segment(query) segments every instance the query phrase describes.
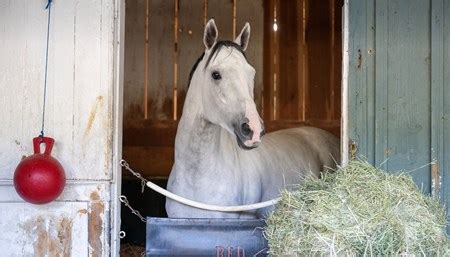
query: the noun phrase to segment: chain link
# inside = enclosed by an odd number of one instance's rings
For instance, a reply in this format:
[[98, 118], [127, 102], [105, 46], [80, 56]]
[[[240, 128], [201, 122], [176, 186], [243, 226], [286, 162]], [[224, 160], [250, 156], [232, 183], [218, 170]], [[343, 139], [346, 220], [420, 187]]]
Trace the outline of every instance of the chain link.
[[[122, 159], [120, 162], [120, 165], [130, 172], [140, 180], [141, 180], [141, 190], [143, 194], [145, 187], [145, 186], [148, 180], [144, 178], [138, 173], [132, 170], [129, 165], [126, 161]], [[132, 213], [141, 219], [142, 222], [146, 223], [146, 218], [145, 218], [141, 215], [139, 211], [135, 210], [129, 203], [126, 197], [127, 196], [121, 195], [119, 198], [122, 203], [131, 210]]]
[[141, 193], [144, 193], [145, 188], [148, 181], [148, 180], [143, 177], [142, 176], [142, 175], [137, 172], [136, 172], [130, 168], [129, 164], [124, 160], [122, 159], [119, 164], [131, 173], [140, 180], [141, 180]]
[[119, 198], [122, 203], [131, 210], [132, 213], [141, 219], [142, 222], [146, 223], [146, 218], [143, 217], [140, 213], [140, 212], [131, 207], [127, 199], [124, 195], [121, 195]]

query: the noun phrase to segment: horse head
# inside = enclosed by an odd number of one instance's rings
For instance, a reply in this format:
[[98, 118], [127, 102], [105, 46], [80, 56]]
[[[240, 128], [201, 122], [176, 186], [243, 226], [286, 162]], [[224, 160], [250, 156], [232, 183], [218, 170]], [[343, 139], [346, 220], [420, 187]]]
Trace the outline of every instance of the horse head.
[[220, 126], [227, 131], [235, 136], [240, 147], [244, 149], [251, 149], [258, 146], [265, 132], [262, 120], [256, 108], [254, 100], [254, 82], [255, 70], [248, 62], [245, 55], [245, 51], [248, 45], [250, 34], [250, 26], [247, 22], [243, 29], [234, 41], [218, 41], [218, 30], [213, 19], [210, 19], [206, 26], [204, 32], [203, 42], [205, 46], [205, 51], [195, 67], [191, 78], [200, 95], [201, 116], [207, 121]]

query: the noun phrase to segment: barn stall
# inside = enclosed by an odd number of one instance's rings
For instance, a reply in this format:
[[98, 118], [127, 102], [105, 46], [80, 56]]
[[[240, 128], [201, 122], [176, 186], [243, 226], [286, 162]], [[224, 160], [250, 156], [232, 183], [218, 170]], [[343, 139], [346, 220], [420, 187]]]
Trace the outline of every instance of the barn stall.
[[[338, 136], [340, 132], [341, 66], [342, 53], [341, 22], [342, 1], [335, 0], [325, 1], [239, 1], [223, 0], [169, 1], [126, 1], [124, 89], [123, 157], [134, 169], [140, 171], [142, 175], [160, 185], [165, 186], [174, 161], [174, 144], [178, 121], [181, 115], [190, 71], [194, 63], [204, 51], [203, 38], [204, 26], [209, 18], [214, 18], [219, 30], [219, 39], [233, 40], [248, 20], [251, 26], [250, 42], [246, 52], [249, 61], [257, 71], [255, 81], [255, 102], [269, 132], [286, 128], [309, 125], [323, 128]], [[141, 192], [140, 182], [131, 173], [125, 172], [122, 190], [134, 207], [149, 216], [165, 217], [164, 197], [150, 191]], [[122, 217], [130, 217], [122, 220], [123, 227], [128, 235], [122, 242], [144, 245], [145, 228], [139, 219], [130, 213], [128, 209], [122, 209]]]
[[[206, 19], [215, 17], [222, 35], [231, 37], [246, 19], [252, 24], [252, 34], [248, 53], [250, 61], [258, 71], [256, 81], [256, 103], [270, 130], [306, 124], [322, 127], [339, 135], [341, 83], [331, 84], [330, 76], [342, 81], [342, 144], [344, 161], [359, 155], [391, 171], [406, 168], [425, 193], [440, 196], [442, 202], [449, 206], [449, 183], [447, 150], [449, 146], [448, 97], [449, 29], [450, 2], [446, 0], [414, 1], [345, 1], [341, 31], [340, 4], [314, 1], [279, 2], [209, 1], [189, 1], [189, 3], [164, 1], [152, 7], [153, 1], [140, 1], [140, 6], [134, 6], [136, 27], [124, 19], [133, 9], [133, 3], [122, 1], [54, 1], [50, 40], [47, 116], [47, 133], [56, 139], [54, 153], [66, 170], [67, 183], [63, 193], [54, 203], [38, 206], [26, 203], [15, 192], [12, 181], [14, 170], [21, 157], [32, 153], [31, 139], [39, 134], [41, 116], [43, 71], [47, 14], [43, 8], [47, 1], [28, 2], [22, 1], [1, 3], [1, 39], [2, 49], [0, 95], [2, 123], [0, 127], [1, 204], [2, 216], [0, 227], [5, 231], [0, 238], [6, 256], [44, 256], [54, 254], [71, 254], [75, 256], [105, 256], [118, 254], [120, 214], [119, 198], [121, 186], [132, 202], [132, 191], [140, 191], [140, 184], [128, 178], [122, 181], [118, 162], [122, 154], [122, 113], [124, 118], [123, 135], [124, 157], [148, 178], [157, 180], [163, 185], [169, 171], [173, 151], [169, 142], [173, 139], [182, 104], [188, 72], [202, 50], [202, 45], [190, 38], [199, 33]], [[155, 200], [151, 201], [136, 193], [133, 204], [145, 214], [163, 215], [162, 200], [146, 191], [144, 195]], [[298, 39], [289, 51], [279, 46], [294, 42], [282, 37], [283, 22], [296, 28], [288, 35]], [[123, 39], [124, 32], [133, 31], [134, 39]], [[122, 47], [140, 40], [133, 51]], [[317, 62], [324, 59], [329, 61], [319, 64], [327, 70], [316, 70]], [[164, 28], [169, 38], [155, 37]], [[129, 51], [134, 52], [133, 64], [127, 63]], [[282, 73], [291, 68], [298, 71], [283, 77]], [[314, 88], [318, 84], [328, 86], [324, 92]], [[172, 22], [153, 23], [151, 17]], [[272, 32], [275, 16], [279, 30]], [[133, 218], [122, 216], [122, 224]], [[161, 70], [150, 70], [163, 66], [172, 68]], [[212, 11], [214, 4], [221, 7]], [[342, 31], [343, 51], [340, 46]], [[283, 82], [294, 79], [294, 84]], [[297, 7], [288, 9], [284, 4]], [[322, 40], [324, 47], [317, 47]], [[157, 44], [165, 47], [154, 49]], [[158, 38], [164, 42], [152, 42]], [[163, 58], [151, 58], [163, 54]]]

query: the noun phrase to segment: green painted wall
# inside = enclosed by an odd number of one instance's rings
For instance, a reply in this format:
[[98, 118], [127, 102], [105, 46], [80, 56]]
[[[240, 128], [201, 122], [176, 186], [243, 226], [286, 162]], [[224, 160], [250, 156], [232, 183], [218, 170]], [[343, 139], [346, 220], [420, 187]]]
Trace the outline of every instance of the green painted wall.
[[[409, 171], [416, 183], [427, 193], [439, 194], [445, 206], [450, 206], [450, 28], [450, 0], [349, 0], [348, 5], [349, 52], [348, 125], [349, 138], [356, 143], [358, 155], [366, 158], [372, 163], [392, 172], [400, 170]], [[439, 170], [441, 187], [433, 187], [432, 165], [426, 165], [435, 162], [434, 171]]]

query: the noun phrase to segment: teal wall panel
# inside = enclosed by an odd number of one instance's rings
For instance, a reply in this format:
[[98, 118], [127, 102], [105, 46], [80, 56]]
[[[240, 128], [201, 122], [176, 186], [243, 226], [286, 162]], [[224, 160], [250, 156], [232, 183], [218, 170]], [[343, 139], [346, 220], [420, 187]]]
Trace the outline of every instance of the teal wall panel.
[[408, 171], [424, 193], [440, 195], [445, 206], [450, 206], [450, 80], [450, 0], [348, 0], [349, 43], [348, 48], [349, 59], [348, 96], [348, 134], [351, 142], [355, 142], [359, 155], [375, 165], [380, 166], [390, 172]]
[[[442, 88], [435, 96], [439, 99], [440, 107], [439, 105], [440, 111], [439, 115], [435, 115], [439, 125], [439, 135], [437, 140], [441, 145], [435, 150], [439, 152], [436, 155], [439, 161], [442, 185], [440, 190], [441, 196], [447, 208], [447, 220], [450, 220], [450, 0], [440, 1], [444, 2], [439, 17], [443, 40], [441, 41], [437, 54], [442, 57], [441, 64], [436, 66], [437, 72], [437, 77], [443, 81], [437, 81]], [[448, 226], [447, 233], [450, 234], [450, 226]]]

